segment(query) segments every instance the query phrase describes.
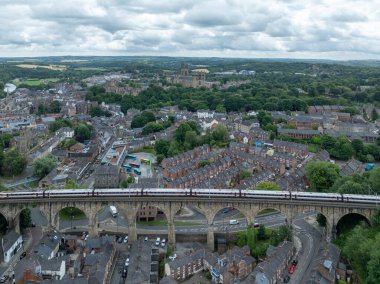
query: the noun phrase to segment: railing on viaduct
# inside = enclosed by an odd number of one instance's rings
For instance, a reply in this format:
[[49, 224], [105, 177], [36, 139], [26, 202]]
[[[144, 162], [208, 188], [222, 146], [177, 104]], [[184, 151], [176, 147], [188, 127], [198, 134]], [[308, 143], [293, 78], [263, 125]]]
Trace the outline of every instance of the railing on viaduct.
[[176, 237], [174, 219], [175, 215], [184, 206], [194, 207], [202, 213], [208, 221], [207, 242], [210, 248], [214, 248], [214, 217], [222, 208], [232, 207], [238, 210], [246, 217], [248, 224], [252, 224], [259, 212], [265, 209], [274, 209], [282, 213], [286, 216], [288, 224], [291, 225], [295, 217], [304, 212], [313, 211], [320, 213], [326, 217], [326, 237], [328, 241], [334, 238], [337, 224], [341, 218], [350, 213], [360, 214], [370, 222], [377, 211], [377, 204], [369, 203], [339, 202], [340, 201], [326, 202], [310, 200], [289, 200], [266, 198], [257, 199], [237, 197], [230, 198], [220, 197], [205, 197], [183, 196], [179, 197], [171, 196], [158, 196], [150, 197], [146, 196], [104, 197], [88, 197], [70, 198], [66, 197], [44, 198], [14, 198], [0, 199], [0, 212], [7, 220], [11, 227], [19, 231], [19, 216], [21, 211], [28, 207], [38, 207], [48, 220], [48, 225], [46, 229], [59, 228], [59, 210], [68, 207], [76, 207], [85, 213], [89, 221], [89, 235], [96, 235], [98, 231], [96, 216], [98, 212], [107, 206], [113, 205], [117, 207], [119, 212], [125, 216], [128, 222], [128, 232], [130, 241], [137, 239], [136, 218], [138, 210], [144, 206], [155, 206], [165, 214], [168, 222], [168, 243], [174, 246]]

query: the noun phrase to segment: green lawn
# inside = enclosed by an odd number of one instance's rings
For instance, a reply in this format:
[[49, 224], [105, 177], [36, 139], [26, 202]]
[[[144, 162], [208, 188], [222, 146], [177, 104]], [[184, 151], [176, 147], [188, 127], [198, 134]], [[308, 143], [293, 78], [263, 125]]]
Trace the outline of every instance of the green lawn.
[[11, 82], [17, 86], [23, 84], [31, 86], [38, 86], [42, 84], [45, 84], [49, 82], [56, 82], [60, 80], [59, 78], [49, 78], [45, 79], [30, 79], [22, 80], [16, 79]]
[[146, 146], [141, 149], [138, 149], [134, 151], [130, 152], [131, 154], [134, 153], [144, 152], [149, 153], [155, 156], [157, 156], [157, 154], [153, 146]]
[[[165, 220], [160, 220], [158, 221], [138, 221], [137, 223], [141, 225], [148, 226], [167, 226], [168, 224], [169, 223]], [[201, 225], [198, 223], [192, 222], [176, 221], [175, 224], [175, 226], [192, 226]]]
[[318, 152], [319, 148], [319, 146], [315, 144], [310, 144], [306, 145], [308, 146], [308, 151], [314, 153]]

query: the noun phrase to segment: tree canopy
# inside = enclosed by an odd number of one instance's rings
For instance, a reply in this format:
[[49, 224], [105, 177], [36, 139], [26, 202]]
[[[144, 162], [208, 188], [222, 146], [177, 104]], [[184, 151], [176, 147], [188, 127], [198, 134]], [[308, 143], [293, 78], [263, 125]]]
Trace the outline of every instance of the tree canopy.
[[334, 164], [327, 162], [315, 161], [311, 161], [313, 162], [308, 163], [306, 167], [306, 175], [311, 185], [311, 189], [315, 191], [322, 192], [328, 192], [330, 188], [339, 177], [339, 167]]
[[40, 158], [34, 161], [33, 165], [33, 169], [34, 175], [39, 176], [37, 177], [42, 178], [52, 171], [55, 167], [56, 169], [57, 163], [56, 158], [52, 155], [51, 154], [45, 157], [41, 158]]
[[4, 155], [2, 163], [2, 174], [6, 176], [13, 176], [21, 174], [23, 172], [27, 165], [27, 161], [26, 157], [21, 154], [16, 148], [12, 148], [4, 153]]
[[77, 141], [83, 143], [85, 139], [86, 140], [90, 139], [91, 135], [92, 127], [88, 124], [83, 122], [81, 123], [80, 123], [74, 127], [74, 136]]

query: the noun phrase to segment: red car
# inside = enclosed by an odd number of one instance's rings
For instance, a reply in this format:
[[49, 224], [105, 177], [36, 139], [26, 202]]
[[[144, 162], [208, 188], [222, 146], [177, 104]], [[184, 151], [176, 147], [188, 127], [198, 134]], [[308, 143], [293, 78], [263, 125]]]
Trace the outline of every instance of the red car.
[[295, 266], [296, 265], [292, 264], [289, 269], [289, 271], [288, 269], [289, 274], [293, 274], [295, 269]]

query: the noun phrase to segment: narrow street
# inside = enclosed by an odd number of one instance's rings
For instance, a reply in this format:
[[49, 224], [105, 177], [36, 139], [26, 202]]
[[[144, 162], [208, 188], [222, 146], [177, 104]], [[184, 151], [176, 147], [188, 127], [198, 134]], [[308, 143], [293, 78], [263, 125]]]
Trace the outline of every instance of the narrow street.
[[299, 239], [301, 243], [301, 249], [298, 253], [297, 257], [298, 263], [293, 275], [291, 275], [291, 279], [289, 283], [294, 284], [301, 284], [305, 283], [309, 279], [312, 267], [311, 266], [312, 262], [315, 258], [316, 255], [322, 246], [322, 240], [323, 236], [315, 227], [305, 220], [307, 218], [311, 218], [309, 213], [305, 213], [293, 222], [294, 229], [295, 233], [295, 237]]

